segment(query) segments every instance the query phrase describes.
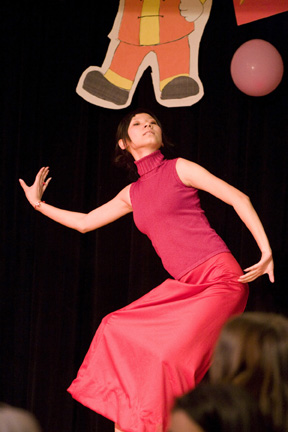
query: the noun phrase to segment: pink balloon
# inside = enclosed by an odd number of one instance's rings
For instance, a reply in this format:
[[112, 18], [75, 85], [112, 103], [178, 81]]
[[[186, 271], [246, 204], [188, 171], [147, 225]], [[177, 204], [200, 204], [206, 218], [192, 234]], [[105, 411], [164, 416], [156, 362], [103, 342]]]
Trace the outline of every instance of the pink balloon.
[[284, 67], [281, 56], [275, 47], [268, 42], [260, 39], [253, 39], [240, 46], [234, 54], [231, 63], [231, 75], [235, 85], [244, 93], [251, 96], [263, 96], [272, 92], [279, 84], [283, 76]]

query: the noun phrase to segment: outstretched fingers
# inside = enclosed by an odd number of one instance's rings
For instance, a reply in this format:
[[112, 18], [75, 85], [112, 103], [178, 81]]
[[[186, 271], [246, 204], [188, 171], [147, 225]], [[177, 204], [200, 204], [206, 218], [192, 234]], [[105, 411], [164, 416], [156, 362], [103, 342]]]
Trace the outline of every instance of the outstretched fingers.
[[[36, 177], [37, 181], [38, 180], [40, 188], [41, 186], [44, 193], [48, 185], [51, 180], [51, 177], [46, 180], [47, 177], [49, 173], [49, 167], [43, 167], [39, 172]], [[37, 177], [39, 174], [39, 178], [37, 180]]]
[[243, 270], [247, 273], [245, 273], [237, 280], [243, 283], [247, 283], [251, 282], [256, 279], [263, 274], [257, 269], [249, 270], [248, 272], [248, 269]]
[[36, 175], [35, 180], [35, 182], [44, 183], [47, 176], [49, 172], [49, 167], [42, 167], [38, 172]]
[[19, 179], [19, 182], [21, 186], [24, 191], [25, 192], [28, 187], [24, 180], [23, 179]]

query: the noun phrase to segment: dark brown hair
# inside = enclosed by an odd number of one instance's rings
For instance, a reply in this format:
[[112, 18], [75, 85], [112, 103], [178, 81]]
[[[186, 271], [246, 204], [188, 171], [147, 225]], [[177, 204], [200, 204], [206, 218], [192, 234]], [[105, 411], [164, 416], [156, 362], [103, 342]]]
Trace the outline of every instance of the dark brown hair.
[[264, 414], [271, 418], [276, 429], [280, 431], [288, 431], [288, 319], [278, 314], [259, 312], [247, 312], [229, 320], [223, 328], [214, 352], [212, 363], [209, 374], [212, 383], [230, 382], [244, 387], [256, 397], [260, 408]]
[[255, 399], [245, 390], [232, 384], [223, 384], [225, 383], [213, 384], [205, 383], [199, 385], [188, 393], [176, 399], [172, 412], [182, 411], [206, 432], [230, 432], [234, 431], [241, 432], [268, 432], [268, 426], [264, 417], [261, 412]]

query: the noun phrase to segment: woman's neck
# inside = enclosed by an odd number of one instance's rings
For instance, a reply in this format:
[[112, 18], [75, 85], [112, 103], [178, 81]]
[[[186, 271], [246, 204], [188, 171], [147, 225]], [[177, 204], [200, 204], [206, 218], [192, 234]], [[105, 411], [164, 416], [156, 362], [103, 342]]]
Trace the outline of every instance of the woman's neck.
[[140, 177], [148, 173], [153, 171], [153, 170], [161, 165], [164, 161], [164, 157], [160, 150], [157, 150], [153, 152], [134, 162], [137, 167], [137, 170]]
[[130, 153], [131, 153], [135, 161], [137, 161], [151, 154], [160, 149], [159, 146], [158, 147], [152, 148], [143, 147], [136, 150], [134, 149], [130, 149]]

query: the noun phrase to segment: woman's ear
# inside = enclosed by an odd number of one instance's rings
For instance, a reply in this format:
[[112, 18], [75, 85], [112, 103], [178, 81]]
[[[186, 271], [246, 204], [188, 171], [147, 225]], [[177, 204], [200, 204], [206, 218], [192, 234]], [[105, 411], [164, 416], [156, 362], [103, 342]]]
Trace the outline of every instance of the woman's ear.
[[118, 142], [119, 147], [123, 150], [127, 149], [126, 148], [126, 145], [124, 141], [122, 140], [124, 139], [120, 139]]

